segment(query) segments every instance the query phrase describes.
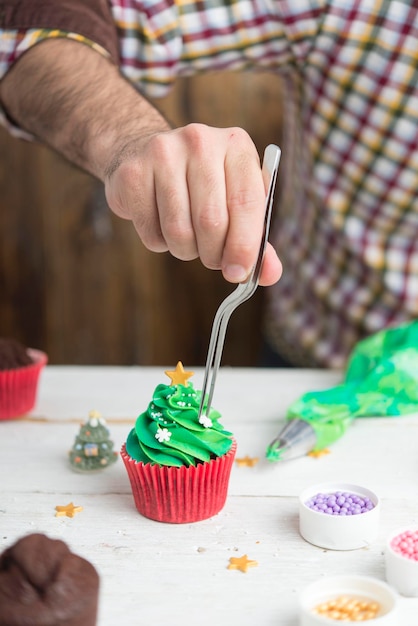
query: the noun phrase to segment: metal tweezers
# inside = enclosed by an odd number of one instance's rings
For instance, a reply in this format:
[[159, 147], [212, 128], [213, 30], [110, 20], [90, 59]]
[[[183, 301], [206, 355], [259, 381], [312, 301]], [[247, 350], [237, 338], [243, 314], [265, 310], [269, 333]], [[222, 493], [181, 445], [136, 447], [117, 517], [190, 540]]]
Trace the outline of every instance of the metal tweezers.
[[[274, 194], [281, 151], [276, 145], [270, 144], [265, 150], [263, 159], [262, 170], [265, 185], [267, 192], [265, 210], [264, 228], [258, 257], [249, 277], [245, 283], [240, 283], [234, 291], [222, 301], [218, 309], [213, 322], [206, 363], [198, 416], [199, 420], [203, 412], [209, 417], [217, 374], [219, 369], [225, 337], [227, 324], [233, 311], [242, 303], [249, 299], [257, 289], [268, 238], [270, 226]], [[205, 401], [208, 387], [209, 393], [206, 403]]]

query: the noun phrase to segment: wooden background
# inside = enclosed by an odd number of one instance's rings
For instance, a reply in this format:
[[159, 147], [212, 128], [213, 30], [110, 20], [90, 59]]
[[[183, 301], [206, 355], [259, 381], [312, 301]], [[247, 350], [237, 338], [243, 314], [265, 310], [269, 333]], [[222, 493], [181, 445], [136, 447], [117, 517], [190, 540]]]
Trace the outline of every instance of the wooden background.
[[[217, 273], [203, 268], [199, 261], [184, 263], [167, 254], [153, 254], [144, 248], [130, 223], [116, 218], [107, 207], [101, 183], [72, 166], [47, 148], [12, 138], [4, 129], [0, 129], [0, 336], [15, 337], [27, 345], [45, 350], [53, 364], [171, 365], [181, 359], [186, 366], [204, 364], [213, 317], [220, 302], [234, 288]], [[280, 104], [281, 86], [277, 77], [270, 74], [224, 74], [202, 76], [180, 81], [167, 99], [158, 101], [158, 105], [176, 125], [195, 121], [221, 126], [241, 125], [251, 134], [261, 154], [267, 143], [280, 142]], [[227, 332], [223, 363], [244, 366], [256, 364], [259, 347], [260, 314], [263, 304], [263, 290], [259, 289], [254, 297], [233, 314]]]

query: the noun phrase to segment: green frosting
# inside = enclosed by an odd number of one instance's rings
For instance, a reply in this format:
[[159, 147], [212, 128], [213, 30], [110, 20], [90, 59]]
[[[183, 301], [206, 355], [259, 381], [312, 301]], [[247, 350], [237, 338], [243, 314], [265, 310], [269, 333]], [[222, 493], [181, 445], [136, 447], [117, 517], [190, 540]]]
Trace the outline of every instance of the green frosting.
[[187, 387], [182, 384], [172, 385], [159, 384], [154, 391], [153, 397], [146, 411], [138, 416], [135, 426], [129, 434], [126, 443], [126, 450], [131, 457], [139, 462], [178, 467], [185, 466], [194, 466], [198, 463], [209, 461], [228, 452], [232, 445], [232, 433], [225, 430], [219, 422], [220, 413], [211, 408], [208, 416], [206, 416], [206, 403], [199, 422], [198, 418], [201, 396], [201, 392], [195, 390], [192, 383], [188, 382]]

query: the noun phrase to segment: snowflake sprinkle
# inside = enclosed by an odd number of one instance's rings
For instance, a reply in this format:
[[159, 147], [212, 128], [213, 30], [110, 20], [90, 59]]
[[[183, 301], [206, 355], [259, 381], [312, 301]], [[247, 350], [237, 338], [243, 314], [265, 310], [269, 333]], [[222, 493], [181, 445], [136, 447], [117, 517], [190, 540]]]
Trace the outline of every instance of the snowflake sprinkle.
[[207, 416], [205, 415], [201, 415], [199, 419], [199, 423], [203, 425], [205, 428], [209, 428], [212, 427], [213, 423], [211, 419]]
[[166, 428], [162, 428], [164, 429], [159, 428], [156, 433], [155, 437], [160, 443], [167, 442], [170, 440], [172, 433]]

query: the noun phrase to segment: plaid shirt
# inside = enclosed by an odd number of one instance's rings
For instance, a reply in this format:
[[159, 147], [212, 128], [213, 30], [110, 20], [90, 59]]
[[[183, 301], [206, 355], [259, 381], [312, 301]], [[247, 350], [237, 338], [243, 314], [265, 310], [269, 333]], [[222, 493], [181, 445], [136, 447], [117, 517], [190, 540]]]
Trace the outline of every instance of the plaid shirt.
[[[272, 345], [297, 365], [343, 367], [351, 349], [359, 339], [385, 327], [418, 317], [418, 115], [418, 10], [413, 0], [234, 0], [175, 0], [110, 0], [119, 35], [122, 72], [151, 96], [164, 96], [177, 76], [209, 70], [264, 69], [280, 73], [284, 81], [284, 131], [279, 204], [271, 238], [284, 264], [284, 274], [278, 284], [268, 290], [267, 335]], [[0, 76], [19, 55], [45, 32], [6, 32], [0, 48]], [[68, 34], [48, 32], [48, 37]]]

